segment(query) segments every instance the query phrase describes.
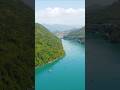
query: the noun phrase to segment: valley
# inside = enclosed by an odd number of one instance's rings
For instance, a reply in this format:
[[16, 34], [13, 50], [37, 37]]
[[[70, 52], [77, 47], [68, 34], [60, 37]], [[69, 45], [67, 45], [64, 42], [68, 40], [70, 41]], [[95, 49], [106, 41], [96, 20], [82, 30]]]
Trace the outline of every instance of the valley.
[[[82, 37], [83, 38], [85, 39], [85, 31], [84, 27], [80, 29], [71, 29], [66, 31], [56, 32], [58, 33], [51, 32], [44, 26], [40, 24], [36, 23], [35, 41], [36, 45], [35, 50], [36, 48], [35, 55], [35, 77], [35, 88], [36, 90], [40, 90], [42, 87], [42, 90], [64, 90], [64, 88], [68, 89], [69, 90], [85, 90], [85, 49], [84, 44], [81, 44], [80, 42]], [[68, 37], [67, 39], [64, 37]], [[74, 54], [72, 53], [75, 52]]]

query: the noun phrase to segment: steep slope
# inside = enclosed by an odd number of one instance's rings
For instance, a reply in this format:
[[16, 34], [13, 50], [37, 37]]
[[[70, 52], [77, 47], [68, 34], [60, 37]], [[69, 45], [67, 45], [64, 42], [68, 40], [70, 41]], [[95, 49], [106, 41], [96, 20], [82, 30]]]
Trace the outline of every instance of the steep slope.
[[36, 24], [35, 27], [35, 66], [42, 65], [43, 65], [56, 59], [63, 56], [64, 55], [64, 51], [62, 45], [61, 40], [59, 39], [51, 33], [43, 26], [39, 24]]
[[70, 31], [67, 35], [64, 36], [64, 39], [67, 39], [76, 41], [84, 43], [85, 41], [85, 27], [83, 27], [80, 29]]
[[25, 90], [30, 89], [33, 87], [34, 83], [34, 64], [33, 66], [34, 58], [34, 53], [30, 53], [34, 51], [34, 11], [33, 11], [27, 6], [22, 2], [19, 0], [0, 0], [0, 90]]

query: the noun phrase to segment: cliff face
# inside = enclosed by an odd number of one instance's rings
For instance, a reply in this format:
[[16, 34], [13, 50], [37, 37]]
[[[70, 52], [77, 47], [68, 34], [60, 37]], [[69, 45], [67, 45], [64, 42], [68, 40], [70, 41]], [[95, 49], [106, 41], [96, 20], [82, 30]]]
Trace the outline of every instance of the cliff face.
[[34, 84], [34, 72], [31, 71], [34, 71], [34, 64], [33, 66], [34, 58], [34, 53], [31, 52], [34, 52], [34, 11], [33, 11], [22, 2], [19, 0], [1, 0], [0, 3], [0, 63], [0, 89], [3, 90], [24, 90], [32, 88]]
[[35, 66], [39, 66], [38, 65], [40, 66], [52, 61], [64, 55], [64, 51], [63, 49], [61, 40], [54, 35], [50, 32], [43, 26], [39, 24], [36, 24], [35, 27]]

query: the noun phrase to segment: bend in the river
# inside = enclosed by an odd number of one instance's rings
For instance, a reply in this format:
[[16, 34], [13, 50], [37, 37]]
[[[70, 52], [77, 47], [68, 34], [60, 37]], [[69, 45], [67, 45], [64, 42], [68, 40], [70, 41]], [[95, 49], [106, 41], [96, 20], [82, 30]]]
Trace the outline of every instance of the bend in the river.
[[69, 41], [65, 40], [62, 40], [63, 46], [66, 54], [65, 57], [53, 63], [45, 65], [45, 66], [41, 68], [37, 68], [35, 74], [35, 90], [85, 90], [85, 48], [83, 44], [82, 46], [82, 44]]

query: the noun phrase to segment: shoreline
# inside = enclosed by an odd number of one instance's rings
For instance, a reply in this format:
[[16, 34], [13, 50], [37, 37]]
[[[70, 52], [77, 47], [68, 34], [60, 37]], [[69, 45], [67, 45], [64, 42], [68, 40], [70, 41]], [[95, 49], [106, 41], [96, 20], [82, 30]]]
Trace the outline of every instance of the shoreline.
[[65, 54], [66, 55], [64, 51], [64, 55], [61, 56], [55, 59], [54, 60], [42, 65], [35, 66], [35, 70], [39, 68], [41, 68], [45, 66], [46, 65], [48, 65], [57, 61], [63, 58], [64, 58]]

